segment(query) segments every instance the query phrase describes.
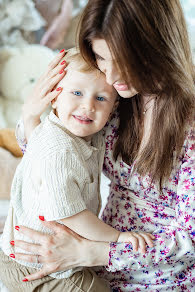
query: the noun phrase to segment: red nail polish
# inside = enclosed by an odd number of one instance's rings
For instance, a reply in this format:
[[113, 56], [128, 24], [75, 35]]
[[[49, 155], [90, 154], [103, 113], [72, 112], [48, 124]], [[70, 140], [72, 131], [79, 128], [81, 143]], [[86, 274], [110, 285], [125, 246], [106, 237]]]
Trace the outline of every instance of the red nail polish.
[[15, 229], [19, 231], [20, 229], [20, 227], [19, 226], [15, 226]]
[[15, 258], [15, 255], [14, 254], [10, 254], [9, 257], [14, 258]]
[[15, 242], [14, 241], [10, 241], [10, 244], [14, 246], [15, 244]]
[[61, 91], [62, 89], [62, 87], [60, 87], [55, 90], [57, 91]]
[[26, 278], [25, 278], [21, 281], [26, 282], [29, 280]]
[[63, 65], [67, 62], [65, 60], [61, 62], [61, 65]]
[[62, 70], [58, 73], [61, 74], [65, 73], [64, 72], [64, 70]]
[[41, 221], [45, 221], [45, 220], [44, 216], [39, 216], [39, 218]]
[[63, 49], [59, 52], [62, 53], [66, 50]]

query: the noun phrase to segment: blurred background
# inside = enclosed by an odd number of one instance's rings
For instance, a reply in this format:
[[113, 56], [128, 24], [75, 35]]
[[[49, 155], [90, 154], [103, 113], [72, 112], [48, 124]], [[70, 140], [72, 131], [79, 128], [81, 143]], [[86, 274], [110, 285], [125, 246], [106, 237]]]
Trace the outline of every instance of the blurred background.
[[[4, 0], [0, 0], [0, 233], [2, 229], [7, 211], [11, 183], [15, 170], [21, 158], [22, 154], [17, 144], [14, 134], [14, 130], [17, 122], [21, 114], [21, 108], [24, 100], [28, 95], [37, 80], [45, 70], [48, 64], [59, 51], [63, 48], [67, 49], [76, 45], [76, 32], [81, 14], [88, 0]], [[191, 46], [194, 60], [195, 60], [195, 0], [181, 0], [187, 22]], [[108, 183], [103, 176], [102, 181], [103, 204], [104, 206], [108, 191]]]
[[[63, 48], [67, 49], [74, 46], [76, 42], [76, 32], [82, 11], [87, 3], [87, 0], [0, 0], [0, 94], [0, 128], [14, 128], [21, 112], [21, 106], [24, 100], [28, 95], [37, 80], [46, 67], [49, 62], [59, 50]], [[195, 56], [195, 0], [181, 0], [186, 18], [193, 54]]]
[[[76, 45], [76, 32], [81, 14], [88, 0], [0, 0], [0, 233], [2, 232], [9, 204], [9, 197], [11, 184], [15, 170], [22, 157], [22, 153], [18, 147], [14, 132], [17, 122], [21, 114], [21, 108], [25, 98], [28, 96], [37, 80], [45, 70], [48, 64], [59, 51], [63, 48], [68, 49]], [[195, 60], [195, 0], [181, 0], [187, 23], [190, 40], [194, 62]], [[108, 193], [108, 188], [109, 181], [102, 175], [101, 189], [102, 201], [102, 206], [105, 205]], [[0, 281], [0, 292], [7, 292], [7, 290]]]

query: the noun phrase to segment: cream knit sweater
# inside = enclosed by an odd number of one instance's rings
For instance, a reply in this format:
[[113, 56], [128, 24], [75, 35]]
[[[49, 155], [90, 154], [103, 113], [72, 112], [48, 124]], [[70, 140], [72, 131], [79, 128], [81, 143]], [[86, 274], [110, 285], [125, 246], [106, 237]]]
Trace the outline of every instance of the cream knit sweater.
[[[15, 225], [23, 225], [28, 227], [49, 234], [49, 230], [44, 229], [38, 217], [40, 215], [44, 216], [46, 221], [59, 220], [74, 215], [86, 209], [88, 209], [97, 215], [100, 209], [100, 196], [99, 191], [101, 171], [104, 157], [104, 141], [102, 131], [93, 136], [91, 145], [81, 138], [77, 137], [64, 128], [59, 119], [51, 112], [49, 116], [32, 133], [29, 140], [26, 151], [21, 162], [17, 168], [13, 182], [11, 192], [11, 199], [9, 211], [4, 230], [2, 240], [2, 250], [7, 255], [14, 253], [13, 249], [9, 242], [12, 240], [24, 240], [32, 243], [32, 241], [14, 229]], [[79, 268], [50, 275], [55, 278], [65, 278], [70, 276], [77, 270], [83, 269]], [[23, 265], [35, 268], [41, 268], [41, 264], [35, 264], [19, 261], [18, 262]], [[15, 252], [23, 252], [25, 251], [16, 248]]]

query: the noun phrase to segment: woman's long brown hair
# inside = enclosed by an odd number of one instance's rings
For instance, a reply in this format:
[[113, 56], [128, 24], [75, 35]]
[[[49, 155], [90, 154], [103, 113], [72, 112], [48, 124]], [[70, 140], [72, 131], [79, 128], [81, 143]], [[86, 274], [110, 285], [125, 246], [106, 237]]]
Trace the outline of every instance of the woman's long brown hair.
[[[118, 131], [118, 137], [113, 154], [115, 159], [120, 155], [127, 164], [131, 164], [136, 158], [136, 169], [141, 175], [150, 174], [152, 178], [160, 182], [169, 177], [173, 164], [173, 150], [178, 155], [184, 142], [186, 125], [194, 114], [194, 99], [195, 95], [194, 78], [194, 70], [185, 21], [179, 0], [103, 0], [89, 0], [88, 4], [84, 11], [80, 25], [79, 38], [79, 46], [84, 59], [92, 65], [97, 66], [94, 54], [91, 45], [92, 40], [101, 38], [107, 42], [113, 56], [117, 61], [118, 67], [124, 80], [131, 83], [139, 93], [137, 96], [127, 99], [121, 99], [119, 109], [120, 125]], [[151, 133], [150, 138], [138, 157], [143, 132], [142, 121], [143, 117], [142, 113], [143, 108], [141, 95], [156, 95]]]

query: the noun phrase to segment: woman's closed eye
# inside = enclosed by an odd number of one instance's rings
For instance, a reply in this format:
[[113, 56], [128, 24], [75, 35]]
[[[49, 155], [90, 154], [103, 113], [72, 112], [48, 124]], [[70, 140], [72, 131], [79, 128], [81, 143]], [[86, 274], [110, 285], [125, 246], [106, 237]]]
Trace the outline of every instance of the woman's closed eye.
[[72, 93], [77, 96], [82, 96], [83, 95], [81, 91], [73, 91]]
[[97, 54], [95, 54], [95, 59], [98, 60], [104, 60], [104, 58], [103, 58]]

